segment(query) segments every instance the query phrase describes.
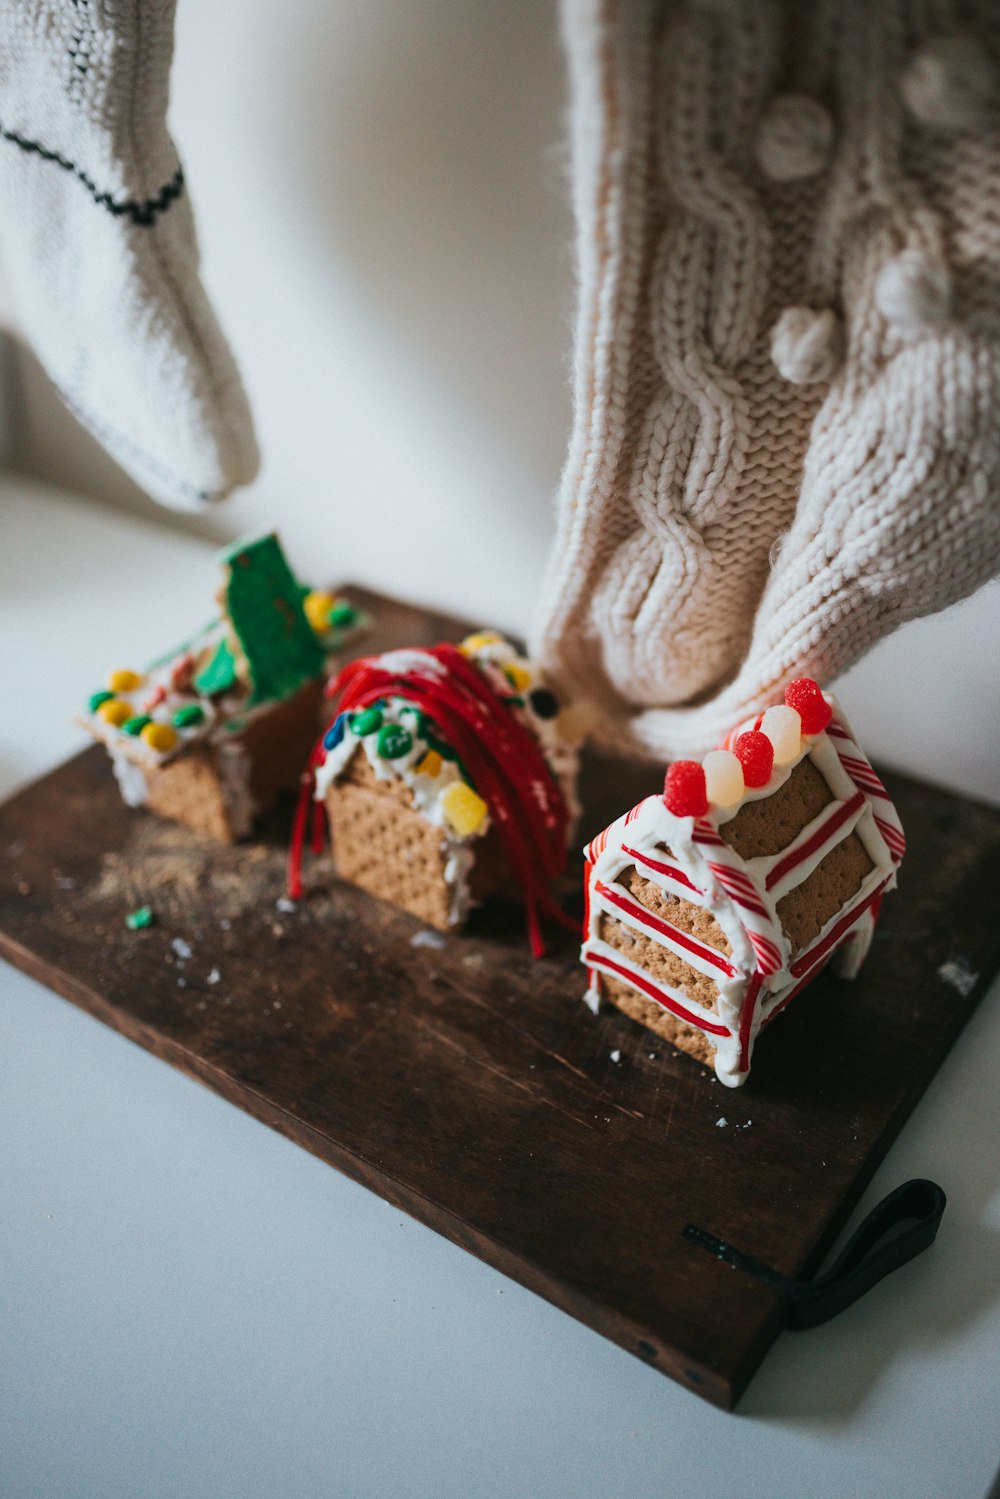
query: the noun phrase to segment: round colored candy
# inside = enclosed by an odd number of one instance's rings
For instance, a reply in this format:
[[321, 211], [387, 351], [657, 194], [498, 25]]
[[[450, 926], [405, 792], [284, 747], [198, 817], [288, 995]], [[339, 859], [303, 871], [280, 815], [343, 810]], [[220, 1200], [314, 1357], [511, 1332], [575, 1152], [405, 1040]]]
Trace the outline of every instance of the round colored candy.
[[705, 771], [700, 763], [682, 760], [673, 762], [667, 770], [664, 789], [664, 801], [668, 810], [677, 816], [702, 816], [708, 811]]
[[536, 716], [544, 720], [552, 719], [558, 714], [559, 708], [558, 701], [552, 692], [545, 688], [535, 688], [529, 694], [529, 703]]
[[711, 804], [722, 807], [734, 806], [742, 797], [745, 789], [741, 762], [735, 754], [726, 750], [716, 750], [707, 754], [702, 762], [705, 778], [706, 795]]
[[488, 815], [488, 805], [465, 781], [457, 781], [448, 787], [442, 795], [441, 800], [442, 809], [447, 820], [454, 831], [461, 836], [468, 836], [480, 830]]
[[798, 711], [786, 705], [780, 705], [768, 709], [764, 714], [761, 723], [761, 730], [772, 743], [775, 764], [781, 766], [791, 763], [799, 754], [801, 747], [801, 722]]
[[389, 723], [384, 725], [378, 732], [377, 749], [379, 755], [383, 758], [391, 760], [400, 758], [409, 753], [413, 744], [413, 738], [409, 731], [401, 725]]
[[317, 591], [310, 591], [303, 600], [303, 608], [309, 623], [315, 633], [322, 634], [329, 628], [331, 612], [335, 606], [336, 602], [334, 596], [327, 592]]
[[113, 698], [113, 694], [109, 691], [100, 691], [91, 695], [88, 701], [88, 711], [95, 714], [101, 706]]
[[785, 690], [785, 704], [798, 711], [801, 721], [801, 733], [811, 735], [815, 735], [825, 731], [832, 718], [832, 710], [817, 683], [812, 679], [803, 677], [795, 680], [788, 684]]
[[352, 732], [359, 737], [363, 737], [380, 729], [383, 721], [383, 714], [378, 707], [372, 706], [356, 714], [353, 718], [350, 725]]
[[176, 730], [168, 724], [159, 722], [147, 722], [140, 732], [140, 736], [145, 744], [159, 753], [165, 753], [174, 748], [178, 740], [178, 736]]
[[440, 774], [443, 762], [440, 754], [436, 750], [430, 749], [422, 757], [416, 767], [418, 773], [432, 778], [436, 778]]
[[521, 692], [531, 685], [531, 673], [528, 668], [517, 663], [510, 663], [504, 667], [504, 675], [517, 692]]
[[122, 725], [123, 732], [133, 737], [139, 736], [145, 727], [151, 723], [150, 718], [146, 715], [139, 714], [128, 718]]
[[352, 605], [342, 602], [334, 605], [329, 614], [329, 625], [336, 629], [346, 629], [357, 621], [357, 611]]
[[479, 631], [468, 636], [460, 643], [459, 649], [465, 656], [471, 656], [491, 645], [500, 643], [502, 637], [494, 631]]
[[112, 692], [131, 692], [140, 686], [143, 679], [141, 675], [129, 669], [115, 669], [108, 674], [107, 685]]
[[325, 734], [323, 740], [323, 748], [330, 752], [341, 743], [345, 732], [347, 715], [341, 712], [336, 718]]
[[760, 788], [767, 784], [772, 774], [774, 759], [774, 750], [770, 739], [763, 733], [758, 730], [750, 730], [739, 735], [735, 742], [734, 753], [741, 763], [745, 787], [750, 788]]
[[97, 714], [105, 722], [115, 727], [122, 727], [132, 716], [132, 706], [119, 699], [109, 698], [98, 707]]
[[179, 729], [196, 727], [202, 723], [205, 716], [204, 709], [198, 704], [186, 704], [177, 709], [173, 716], [173, 725]]

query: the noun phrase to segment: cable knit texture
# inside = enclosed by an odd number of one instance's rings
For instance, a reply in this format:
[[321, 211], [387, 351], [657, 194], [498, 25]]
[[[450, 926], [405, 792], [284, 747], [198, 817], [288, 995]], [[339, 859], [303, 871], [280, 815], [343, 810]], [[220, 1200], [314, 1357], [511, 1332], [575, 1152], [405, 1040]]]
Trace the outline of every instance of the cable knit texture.
[[790, 676], [810, 675], [826, 683], [900, 622], [945, 607], [1000, 571], [1000, 100], [996, 94], [998, 23], [994, 6], [828, 0], [803, 8], [792, 0], [652, 4], [645, 0], [564, 0], [564, 33], [570, 61], [579, 279], [574, 431], [560, 498], [559, 529], [533, 647], [567, 689], [593, 702], [602, 739], [662, 759], [705, 752], [738, 720], [762, 708]]
[[194, 224], [176, 152], [166, 128], [175, 0], [0, 0], [0, 245], [21, 328], [73, 412], [133, 476], [160, 501], [187, 509], [224, 495], [256, 474], [257, 456], [250, 415], [233, 359], [200, 284]]

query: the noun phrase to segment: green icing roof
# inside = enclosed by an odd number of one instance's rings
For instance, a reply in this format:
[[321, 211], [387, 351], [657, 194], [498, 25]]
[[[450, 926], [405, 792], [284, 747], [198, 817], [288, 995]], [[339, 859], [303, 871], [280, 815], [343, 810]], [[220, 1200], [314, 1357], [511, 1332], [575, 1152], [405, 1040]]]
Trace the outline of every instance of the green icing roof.
[[227, 572], [223, 592], [224, 607], [247, 668], [251, 704], [283, 699], [323, 672], [325, 655], [303, 611], [301, 588], [292, 573], [276, 536], [271, 534], [254, 541], [238, 543], [225, 551], [219, 559]]

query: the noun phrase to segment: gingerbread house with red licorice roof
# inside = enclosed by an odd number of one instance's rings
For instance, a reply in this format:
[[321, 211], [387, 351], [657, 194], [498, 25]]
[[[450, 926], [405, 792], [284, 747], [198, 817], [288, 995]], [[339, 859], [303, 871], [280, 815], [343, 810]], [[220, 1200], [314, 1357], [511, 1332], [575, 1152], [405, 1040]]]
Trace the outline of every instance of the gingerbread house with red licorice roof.
[[607, 828], [586, 849], [587, 910], [582, 958], [591, 975], [586, 999], [595, 1011], [603, 998], [708, 1066], [730, 1087], [746, 1081], [757, 1036], [829, 962], [842, 977], [855, 977], [869, 948], [882, 896], [893, 886], [906, 843], [895, 808], [833, 699], [806, 678], [788, 687], [785, 701], [730, 736], [723, 748], [697, 762], [678, 761], [668, 770], [664, 793], [648, 797]]

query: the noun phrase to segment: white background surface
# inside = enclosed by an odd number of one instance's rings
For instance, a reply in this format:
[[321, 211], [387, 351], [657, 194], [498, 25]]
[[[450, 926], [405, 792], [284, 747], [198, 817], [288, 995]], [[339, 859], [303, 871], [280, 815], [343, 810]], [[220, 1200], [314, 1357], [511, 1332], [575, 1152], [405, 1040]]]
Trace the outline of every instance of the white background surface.
[[[997, 1167], [1000, 992], [995, 984], [875, 1180], [862, 1209], [912, 1174], [941, 1180], [950, 1201], [937, 1246], [827, 1328], [779, 1339], [735, 1417], [715, 1411], [7, 967], [0, 967], [0, 1493], [3, 1499], [311, 1499], [315, 1496], [572, 1499], [684, 1495], [686, 1499], [982, 1498], [1000, 1459], [1000, 1172]], [[246, 375], [266, 463], [257, 485], [199, 528], [166, 516], [153, 525], [10, 481], [0, 491], [0, 793], [51, 766], [81, 742], [69, 718], [108, 662], [152, 654], [203, 613], [216, 581], [209, 548], [180, 527], [221, 538], [277, 522], [301, 571], [371, 584], [524, 632], [553, 530], [551, 505], [569, 422], [571, 235], [561, 144], [564, 83], [552, 4], [481, 5], [475, 0], [283, 0], [180, 0], [173, 119], [198, 218], [207, 281]], [[837, 685], [863, 743], [877, 757], [1000, 802], [1000, 588], [994, 586], [946, 615], [904, 629]], [[141, 512], [139, 494], [61, 410], [28, 354], [6, 367], [2, 439], [22, 468]]]
[[[1000, 1186], [998, 1178], [1000, 987], [994, 985], [875, 1179], [861, 1210], [912, 1174], [942, 1182], [950, 1200], [937, 1245], [829, 1326], [778, 1340], [735, 1416], [718, 1412], [25, 978], [0, 966], [0, 1494], [19, 1499], [312, 1499], [316, 1496], [567, 1499], [684, 1495], [691, 1499], [844, 1499], [983, 1499], [997, 1465], [1000, 1424]], [[152, 652], [203, 611], [216, 574], [204, 544], [18, 483], [0, 489], [0, 629], [3, 642], [0, 778], [5, 789], [58, 760], [81, 740], [68, 718], [105, 663]], [[890, 744], [918, 667], [928, 681], [927, 717], [936, 723], [996, 691], [983, 666], [994, 607], [987, 597], [898, 636], [858, 670], [849, 708], [862, 705], [870, 729]], [[970, 735], [969, 763], [985, 785], [995, 773], [993, 741]], [[918, 767], [929, 741], [907, 736], [899, 757]], [[936, 743], [961, 736], [950, 721]]]

